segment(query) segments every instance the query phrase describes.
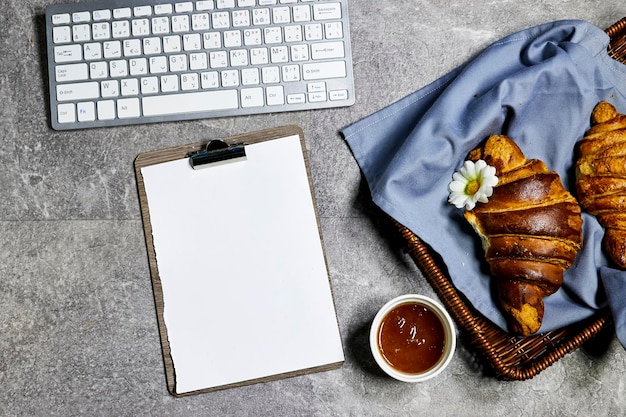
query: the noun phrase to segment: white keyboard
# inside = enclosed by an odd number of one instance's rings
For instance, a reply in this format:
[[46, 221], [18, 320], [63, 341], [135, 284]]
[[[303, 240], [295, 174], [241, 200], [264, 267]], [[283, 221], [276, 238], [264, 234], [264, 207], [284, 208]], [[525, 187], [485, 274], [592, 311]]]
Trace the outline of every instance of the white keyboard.
[[97, 0], [89, 2], [51, 5], [46, 10], [47, 44], [52, 128], [61, 130], [314, 109], [353, 105], [355, 100], [347, 0], [203, 0], [176, 2], [159, 0]]

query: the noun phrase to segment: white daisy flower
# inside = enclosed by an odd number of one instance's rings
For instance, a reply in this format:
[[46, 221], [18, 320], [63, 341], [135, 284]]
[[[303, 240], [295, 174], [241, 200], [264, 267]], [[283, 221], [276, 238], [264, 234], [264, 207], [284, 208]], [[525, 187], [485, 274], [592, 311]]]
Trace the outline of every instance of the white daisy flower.
[[475, 207], [477, 202], [486, 203], [493, 193], [493, 187], [497, 186], [498, 180], [495, 168], [489, 165], [483, 160], [475, 161], [465, 161], [459, 172], [453, 173], [453, 180], [448, 186], [450, 193], [448, 202], [459, 208], [465, 207], [466, 210], [471, 210]]

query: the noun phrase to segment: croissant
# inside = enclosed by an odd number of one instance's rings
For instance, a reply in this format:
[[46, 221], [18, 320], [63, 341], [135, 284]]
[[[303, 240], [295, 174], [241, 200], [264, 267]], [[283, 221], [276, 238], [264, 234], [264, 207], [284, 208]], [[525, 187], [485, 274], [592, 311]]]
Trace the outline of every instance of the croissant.
[[579, 203], [587, 212], [595, 216], [599, 222], [605, 229], [603, 241], [603, 248], [606, 254], [621, 268], [626, 268], [626, 116], [618, 113], [615, 107], [607, 102], [600, 102], [595, 107], [591, 116], [592, 125], [578, 145], [578, 159], [576, 165], [576, 186]]
[[509, 137], [501, 135], [491, 135], [483, 145], [471, 151], [467, 157], [474, 161], [482, 159], [495, 168], [498, 181], [488, 202], [477, 206], [473, 209], [465, 212], [466, 219], [482, 239], [485, 257], [489, 264], [491, 276], [496, 280], [497, 296], [514, 333], [526, 336], [539, 331], [544, 315], [544, 298], [556, 292], [562, 285], [564, 271], [570, 267], [582, 245], [582, 220], [580, 207], [575, 199], [564, 187], [558, 174], [548, 170], [544, 162], [537, 159], [526, 159], [522, 151]]

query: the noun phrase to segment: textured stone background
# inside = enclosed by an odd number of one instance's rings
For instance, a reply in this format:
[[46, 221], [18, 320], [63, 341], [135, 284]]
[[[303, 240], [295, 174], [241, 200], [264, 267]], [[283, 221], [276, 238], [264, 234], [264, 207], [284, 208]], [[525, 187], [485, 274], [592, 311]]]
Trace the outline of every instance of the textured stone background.
[[[438, 78], [497, 39], [530, 26], [562, 18], [582, 18], [604, 28], [626, 15], [626, 4], [616, 0], [451, 1], [397, 0], [354, 0], [350, 1], [357, 101], [351, 108], [57, 133], [49, 128], [43, 24], [44, 0], [1, 0], [0, 27], [0, 382], [0, 416], [294, 416], [522, 416], [575, 415], [614, 416], [626, 414], [625, 352], [611, 332], [590, 346], [577, 350], [528, 382], [500, 382], [487, 375], [463, 339], [450, 366], [440, 377], [419, 385], [400, 384], [380, 374], [367, 349], [367, 330], [376, 310], [390, 298], [408, 292], [434, 294], [406, 254], [392, 227], [371, 203], [354, 159], [338, 133], [339, 129], [395, 101]], [[141, 152], [292, 123], [301, 125], [306, 135], [346, 361], [339, 370], [179, 399], [167, 394], [133, 171], [133, 159]]]

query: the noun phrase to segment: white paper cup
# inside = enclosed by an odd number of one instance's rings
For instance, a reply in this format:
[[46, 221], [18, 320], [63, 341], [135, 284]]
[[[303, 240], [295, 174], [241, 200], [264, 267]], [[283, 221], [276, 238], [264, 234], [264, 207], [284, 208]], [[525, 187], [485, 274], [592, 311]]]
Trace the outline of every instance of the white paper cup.
[[[407, 382], [422, 382], [434, 377], [442, 372], [450, 362], [454, 354], [456, 346], [456, 333], [453, 320], [443, 306], [436, 301], [428, 297], [415, 294], [407, 294], [395, 298], [386, 303], [378, 312], [373, 321], [370, 332], [370, 345], [372, 353], [377, 363], [383, 371], [392, 377], [400, 381]], [[440, 322], [443, 328], [443, 346], [441, 356], [434, 365], [423, 371], [415, 373], [403, 371], [395, 368], [385, 356], [381, 350], [380, 343], [380, 337], [381, 325], [388, 314], [397, 308], [406, 304], [416, 304], [424, 307], [436, 315]], [[407, 351], [407, 354], [414, 354], [415, 350], [411, 352]]]

